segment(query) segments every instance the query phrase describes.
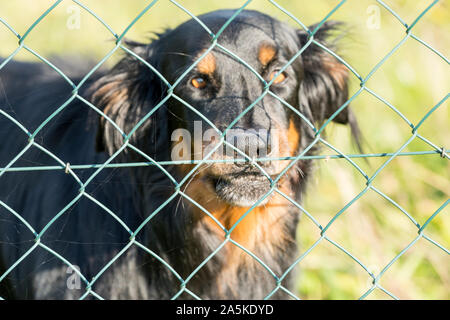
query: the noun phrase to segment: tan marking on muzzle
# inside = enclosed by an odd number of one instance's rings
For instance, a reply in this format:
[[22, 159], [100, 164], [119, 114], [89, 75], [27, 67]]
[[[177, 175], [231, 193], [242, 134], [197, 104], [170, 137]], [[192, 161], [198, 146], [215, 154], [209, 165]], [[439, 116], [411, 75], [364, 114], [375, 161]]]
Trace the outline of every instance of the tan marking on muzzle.
[[287, 135], [288, 139], [289, 153], [290, 156], [295, 156], [295, 154], [298, 148], [300, 140], [300, 134], [297, 129], [293, 120], [291, 119], [289, 123], [288, 133]]
[[[254, 249], [258, 245], [266, 245], [271, 247], [266, 249], [272, 250], [271, 246], [275, 245], [284, 239], [286, 235], [279, 220], [285, 213], [289, 206], [289, 202], [285, 198], [274, 192], [268, 203], [263, 206], [256, 207], [248, 213], [246, 217], [239, 222], [230, 234], [231, 238], [250, 250]], [[239, 207], [231, 205], [218, 198], [214, 191], [212, 186], [206, 184], [204, 180], [195, 177], [186, 188], [185, 193], [199, 204], [220, 222], [227, 230], [233, 227], [236, 222], [251, 208], [249, 207]], [[196, 205], [188, 201], [188, 205], [197, 213], [197, 217], [209, 226], [212, 231], [218, 235], [225, 237], [225, 233], [220, 228], [215, 221]], [[232, 254], [232, 258], [237, 259], [242, 258], [240, 254]]]

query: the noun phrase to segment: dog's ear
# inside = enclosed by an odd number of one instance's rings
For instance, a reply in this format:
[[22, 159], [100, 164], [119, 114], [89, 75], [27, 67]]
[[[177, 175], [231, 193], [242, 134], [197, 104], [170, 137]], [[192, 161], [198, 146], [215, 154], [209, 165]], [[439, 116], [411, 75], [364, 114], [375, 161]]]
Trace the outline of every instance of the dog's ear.
[[[300, 86], [299, 100], [302, 105], [309, 109], [315, 121], [320, 123], [334, 114], [336, 110], [342, 106], [348, 99], [348, 70], [346, 66], [326, 51], [312, 42], [302, 54], [304, 77]], [[323, 24], [314, 35], [314, 39], [328, 48], [334, 51], [335, 47], [334, 44], [328, 41], [333, 32], [337, 30], [341, 25], [341, 23], [329, 21]], [[350, 109], [346, 106], [333, 120], [336, 122], [344, 124], [350, 123], [352, 125], [354, 122], [354, 117]], [[308, 41], [308, 32], [299, 30], [298, 34], [301, 46], [302, 48]], [[312, 25], [308, 28], [315, 31], [316, 25]]]
[[[110, 119], [100, 116], [97, 134], [97, 151], [106, 151], [111, 155], [124, 144], [124, 137], [115, 125], [121, 129], [125, 134], [129, 133], [140, 120], [158, 104], [162, 95], [163, 83], [154, 72], [134, 55], [127, 53], [127, 55], [102, 77], [95, 82], [89, 89], [90, 101]], [[165, 115], [159, 108], [131, 137], [130, 142], [145, 151], [149, 152], [149, 148], [156, 145], [157, 132], [164, 123], [161, 118]], [[155, 56], [155, 48], [150, 45], [145, 45], [134, 42], [127, 42], [128, 47], [137, 55], [156, 68], [159, 60]]]

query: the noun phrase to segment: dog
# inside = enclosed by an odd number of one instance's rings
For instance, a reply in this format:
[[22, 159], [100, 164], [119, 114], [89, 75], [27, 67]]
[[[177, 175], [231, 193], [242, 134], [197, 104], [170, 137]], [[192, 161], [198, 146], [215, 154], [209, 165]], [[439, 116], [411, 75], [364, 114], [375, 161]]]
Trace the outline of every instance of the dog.
[[[311, 160], [303, 159], [293, 163], [275, 157], [295, 158], [307, 149], [308, 156], [317, 153], [316, 134], [310, 124], [321, 125], [348, 100], [348, 69], [339, 61], [313, 42], [284, 69], [289, 60], [309, 43], [310, 37], [307, 31], [295, 28], [257, 11], [242, 10], [221, 33], [214, 48], [211, 33], [193, 19], [160, 34], [146, 44], [128, 41], [129, 52], [110, 70], [96, 70], [74, 94], [72, 86], [45, 64], [9, 61], [0, 72], [1, 85], [0, 108], [19, 122], [22, 128], [0, 113], [0, 167], [5, 167], [18, 155], [13, 167], [66, 165], [66, 170], [6, 171], [0, 178], [0, 277], [0, 297], [7, 299], [72, 299], [101, 297], [107, 299], [191, 299], [195, 296], [204, 299], [263, 299], [279, 285], [291, 289], [295, 272], [290, 272], [277, 283], [277, 279], [291, 267], [297, 256], [296, 231], [301, 211], [293, 202], [300, 203], [313, 168]], [[235, 10], [220, 10], [197, 17], [215, 35], [234, 14]], [[83, 65], [62, 59], [58, 65], [75, 85], [87, 74]], [[335, 22], [324, 22], [313, 36], [316, 41], [332, 48], [329, 37], [340, 25]], [[98, 167], [72, 170], [70, 164], [102, 164], [107, 162], [111, 164], [150, 162], [147, 166], [118, 166], [97, 171]], [[244, 131], [249, 145], [243, 147], [221, 138], [228, 129], [239, 129], [238, 138]], [[331, 120], [357, 128], [354, 113], [347, 106]], [[205, 148], [204, 134], [211, 128], [217, 133], [215, 145], [198, 158], [198, 146]], [[179, 129], [192, 134], [200, 123], [200, 138], [181, 139], [172, 135]], [[170, 163], [182, 148], [186, 151], [180, 159], [191, 160], [196, 156], [200, 161], [182, 161]], [[290, 297], [280, 288], [271, 297], [276, 300]], [[31, 138], [26, 132], [32, 133], [53, 113], [52, 119]], [[251, 149], [256, 153], [251, 156], [245, 152]]]

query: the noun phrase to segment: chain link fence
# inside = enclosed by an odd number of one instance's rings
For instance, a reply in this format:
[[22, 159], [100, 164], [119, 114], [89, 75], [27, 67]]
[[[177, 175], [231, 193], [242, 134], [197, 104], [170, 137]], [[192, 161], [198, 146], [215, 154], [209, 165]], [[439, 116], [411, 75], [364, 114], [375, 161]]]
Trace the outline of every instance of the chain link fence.
[[[418, 122], [412, 123], [399, 109], [373, 90], [366, 84], [394, 53], [408, 41], [416, 41], [443, 60], [448, 67], [449, 60], [440, 52], [414, 34], [415, 27], [426, 14], [437, 4], [438, 0], [433, 1], [409, 24], [386, 3], [379, 0], [375, 2], [398, 20], [398, 28], [404, 29], [404, 37], [365, 75], [359, 73], [350, 63], [315, 39], [315, 35], [325, 22], [348, 1], [342, 0], [311, 30], [292, 13], [273, 0], [265, 1], [267, 5], [282, 12], [296, 25], [307, 32], [309, 36], [308, 41], [277, 74], [280, 74], [310, 46], [318, 46], [346, 66], [361, 87], [318, 129], [293, 106], [280, 98], [269, 89], [276, 76], [268, 83], [245, 61], [219, 43], [221, 34], [228, 26], [252, 1], [246, 1], [217, 33], [213, 33], [187, 8], [176, 1], [170, 0], [173, 5], [173, 10], [182, 10], [199, 23], [211, 36], [211, 45], [174, 83], [169, 83], [155, 68], [126, 46], [124, 38], [137, 22], [146, 14], [151, 14], [153, 7], [159, 0], [151, 1], [129, 24], [122, 32], [117, 33], [100, 16], [81, 1], [72, 0], [72, 3], [94, 17], [115, 39], [115, 46], [85, 76], [77, 85], [54, 64], [26, 44], [30, 34], [64, 0], [57, 0], [22, 34], [20, 34], [0, 15], [0, 23], [8, 29], [18, 40], [18, 47], [0, 65], [0, 72], [20, 51], [27, 51], [59, 74], [73, 88], [71, 97], [61, 105], [34, 131], [30, 131], [12, 115], [7, 112], [0, 105], [0, 115], [12, 122], [28, 137], [28, 144], [8, 164], [0, 169], [0, 188], [2, 176], [13, 172], [45, 170], [63, 170], [79, 185], [79, 193], [40, 230], [36, 230], [17, 212], [6, 203], [0, 200], [0, 205], [29, 229], [35, 240], [34, 245], [13, 264], [5, 267], [8, 269], [0, 276], [0, 283], [6, 279], [12, 270], [22, 263], [27, 263], [26, 257], [39, 247], [47, 251], [77, 273], [85, 285], [85, 292], [80, 299], [90, 296], [103, 299], [93, 288], [97, 280], [132, 246], [137, 246], [158, 260], [179, 279], [179, 292], [172, 297], [176, 299], [183, 293], [191, 294], [196, 300], [201, 298], [188, 289], [189, 282], [204, 265], [226, 244], [235, 245], [259, 262], [277, 282], [272, 291], [267, 293], [267, 300], [281, 289], [294, 299], [299, 299], [298, 295], [282, 285], [282, 281], [296, 267], [322, 242], [328, 242], [344, 253], [364, 270], [371, 281], [370, 288], [360, 296], [361, 300], [367, 297], [377, 288], [396, 300], [395, 295], [381, 285], [380, 280], [396, 261], [419, 241], [427, 241], [441, 250], [443, 255], [449, 255], [449, 250], [427, 235], [427, 227], [434, 218], [445, 213], [450, 200], [446, 200], [423, 224], [418, 223], [407, 210], [374, 185], [375, 180], [391, 161], [398, 157], [417, 157], [427, 155], [442, 157], [444, 162], [449, 160], [449, 150], [435, 144], [421, 134], [421, 127], [436, 110], [444, 107], [450, 94], [446, 94], [437, 104], [430, 107]], [[256, 75], [264, 85], [264, 93], [254, 101], [225, 130], [220, 131], [205, 117], [186, 101], [181, 101], [185, 106], [197, 114], [207, 123], [217, 130], [222, 139], [221, 142], [227, 144], [224, 139], [226, 132], [230, 129], [266, 95], [270, 95], [280, 101], [284, 106], [297, 114], [315, 133], [315, 140], [297, 156], [282, 159], [289, 161], [289, 165], [275, 179], [269, 178], [272, 186], [269, 192], [253, 205], [231, 228], [227, 229], [209, 212], [196, 203], [194, 204], [218, 224], [225, 234], [225, 241], [187, 277], [183, 278], [165, 261], [143, 244], [136, 240], [136, 235], [174, 198], [181, 196], [192, 201], [182, 190], [181, 186], [205, 163], [210, 162], [209, 157], [220, 145], [209, 152], [201, 161], [172, 161], [158, 162], [130, 143], [130, 137], [170, 98], [180, 99], [174, 95], [173, 90], [194, 67], [213, 49], [219, 49], [236, 58]], [[101, 110], [81, 96], [79, 92], [86, 82], [116, 51], [122, 51], [126, 54], [134, 56], [156, 74], [167, 86], [166, 96], [128, 132], [124, 132]], [[315, 225], [321, 234], [316, 241], [300, 255], [290, 267], [281, 274], [276, 274], [252, 252], [248, 250], [229, 236], [239, 223], [256, 207], [273, 193], [277, 193], [289, 201]], [[376, 274], [360, 259], [351, 253], [351, 248], [345, 248], [329, 237], [327, 231], [360, 198], [369, 191], [377, 193], [405, 216], [416, 229], [417, 234], [413, 240], [399, 252]], [[107, 214], [117, 220], [130, 235], [128, 244], [91, 279], [87, 279], [75, 266], [75, 262], [69, 261], [41, 240], [43, 236], [53, 223], [66, 214], [73, 205], [83, 197], [95, 203]], [[313, 214], [275, 187], [278, 180], [298, 161], [303, 159], [343, 159], [364, 178], [365, 184], [360, 192], [335, 214], [325, 225], [319, 223]], [[81, 101], [112, 124], [123, 137], [123, 145], [104, 163], [70, 164], [39, 144], [35, 139], [41, 130], [46, 126], [74, 100]], [[398, 120], [406, 123], [411, 128], [411, 135], [395, 152], [387, 153], [357, 154], [345, 154], [323, 137], [323, 131], [335, 117], [364, 92], [371, 95], [397, 114]], [[174, 184], [175, 192], [136, 229], [132, 230], [117, 214], [108, 209], [108, 204], [99, 201], [86, 192], [86, 188], [101, 171], [113, 167], [158, 166]], [[34, 166], [18, 167], [14, 164], [31, 148], [37, 148], [55, 160], [55, 166]], [[163, 167], [167, 165], [176, 165], [194, 163], [194, 167], [182, 181], [176, 181]], [[114, 159], [127, 148], [135, 151], [146, 158], [149, 162], [133, 163], [113, 163]], [[354, 160], [355, 158], [383, 158], [384, 161], [372, 175], [365, 172]], [[418, 139], [427, 144], [430, 149], [411, 152], [403, 151], [411, 142]], [[306, 153], [316, 145], [321, 145], [330, 154], [310, 156]], [[76, 174], [79, 169], [96, 169], [89, 178], [83, 180]], [[264, 173], [264, 169], [255, 162], [256, 166]], [[239, 152], [250, 161], [246, 155]], [[253, 159], [259, 161], [265, 159]]]

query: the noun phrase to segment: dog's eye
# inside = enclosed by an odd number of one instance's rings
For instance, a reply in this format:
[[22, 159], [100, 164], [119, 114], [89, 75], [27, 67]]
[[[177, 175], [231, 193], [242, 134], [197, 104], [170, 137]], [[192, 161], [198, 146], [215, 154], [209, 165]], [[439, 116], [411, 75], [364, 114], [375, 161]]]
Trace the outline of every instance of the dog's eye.
[[201, 89], [205, 87], [206, 85], [206, 80], [204, 78], [200, 77], [196, 77], [191, 80], [192, 87], [193, 86], [198, 89]]
[[[273, 84], [279, 84], [283, 82], [287, 77], [287, 75], [283, 72], [277, 76], [273, 82]], [[274, 70], [270, 75], [270, 81], [272, 81], [275, 76], [276, 76], [279, 71], [280, 70]]]

